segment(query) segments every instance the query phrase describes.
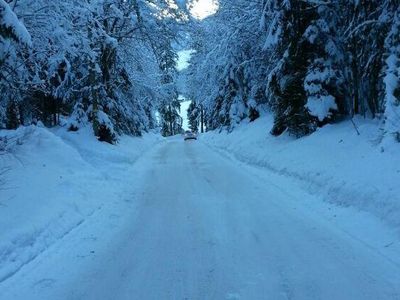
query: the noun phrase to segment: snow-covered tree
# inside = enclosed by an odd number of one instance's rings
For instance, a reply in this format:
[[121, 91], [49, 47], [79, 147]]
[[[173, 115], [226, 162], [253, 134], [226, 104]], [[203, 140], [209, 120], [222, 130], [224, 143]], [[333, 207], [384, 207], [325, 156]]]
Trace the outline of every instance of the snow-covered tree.
[[394, 37], [398, 22], [393, 13], [399, 6], [398, 0], [373, 1], [369, 0], [335, 0], [331, 1], [263, 0], [248, 1], [240, 0], [221, 1], [218, 13], [195, 25], [192, 35], [196, 52], [191, 59], [192, 66], [188, 73], [189, 96], [205, 106], [209, 129], [224, 127], [231, 129], [244, 118], [254, 120], [265, 107], [273, 111], [275, 123], [271, 133], [277, 135], [287, 132], [297, 137], [311, 133], [319, 126], [358, 114], [368, 117], [380, 117], [386, 108], [386, 119], [390, 119], [388, 110], [393, 102], [393, 84], [398, 76], [393, 63], [398, 42]]
[[216, 15], [210, 17], [200, 23], [194, 25], [193, 34], [193, 46], [196, 51], [191, 60], [192, 69], [188, 71], [188, 84], [190, 97], [205, 108], [208, 122], [207, 129], [214, 129], [222, 126], [226, 126], [232, 129], [242, 120], [249, 116], [251, 110], [257, 110], [256, 105], [263, 102], [266, 97], [257, 97], [265, 87], [265, 83], [260, 80], [263, 76], [264, 67], [260, 64], [262, 60], [261, 48], [256, 47], [260, 44], [261, 37], [258, 30], [253, 29], [258, 26], [261, 13], [260, 4], [255, 1], [248, 2], [235, 0], [236, 1], [219, 1], [219, 10]]
[[28, 53], [28, 49], [31, 45], [31, 37], [23, 24], [12, 10], [9, 4], [2, 0], [0, 0], [0, 96], [0, 127], [7, 125], [7, 128], [17, 128], [21, 123], [21, 119], [19, 109], [19, 105], [21, 97], [25, 90], [25, 82], [27, 79], [27, 70], [25, 64], [25, 57]]
[[191, 102], [187, 110], [188, 121], [190, 130], [193, 132], [198, 132], [199, 124], [200, 120], [201, 108], [195, 101], [191, 101]]
[[[8, 71], [19, 72], [24, 78], [12, 75], [18, 85], [7, 86], [5, 79], [1, 88], [9, 93], [16, 91], [14, 99], [3, 100], [1, 120], [5, 124], [5, 114], [8, 101], [23, 102], [22, 118], [26, 124], [33, 120], [40, 120], [47, 126], [59, 125], [61, 118], [68, 119], [67, 126], [71, 131], [90, 124], [99, 139], [115, 142], [119, 134], [129, 134], [138, 135], [155, 126], [155, 111], [162, 109], [163, 104], [176, 101], [176, 94], [174, 70], [165, 66], [175, 62], [175, 53], [172, 45], [179, 32], [176, 28], [185, 22], [185, 13], [173, 0], [136, 0], [130, 1], [116, 0], [80, 1], [68, 0], [60, 1], [30, 0], [8, 1], [10, 5], [2, 0], [0, 4], [0, 12], [4, 21], [1, 28], [1, 54], [5, 58], [0, 59], [2, 76]], [[23, 20], [24, 25], [18, 20]]]
[[395, 12], [390, 30], [385, 42], [387, 51], [386, 66], [386, 74], [384, 78], [385, 88], [385, 109], [384, 113], [385, 131], [386, 139], [394, 138], [400, 143], [400, 7]]

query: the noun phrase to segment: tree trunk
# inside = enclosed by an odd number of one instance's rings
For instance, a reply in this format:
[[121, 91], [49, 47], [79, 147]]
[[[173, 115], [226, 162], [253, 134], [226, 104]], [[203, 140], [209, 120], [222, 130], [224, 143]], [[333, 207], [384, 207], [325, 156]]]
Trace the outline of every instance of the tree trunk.
[[172, 110], [171, 105], [169, 105], [169, 109], [170, 121], [170, 136], [173, 136], [174, 135], [173, 130], [173, 122], [172, 117], [173, 113], [172, 115]]
[[355, 115], [359, 114], [359, 105], [360, 107], [359, 98], [359, 81], [360, 81], [358, 69], [357, 58], [357, 54], [356, 43], [353, 39], [352, 44], [351, 53], [352, 57], [351, 68], [352, 66], [353, 92], [353, 115]]
[[204, 113], [203, 106], [204, 105], [200, 104], [201, 114], [201, 133], [204, 133]]

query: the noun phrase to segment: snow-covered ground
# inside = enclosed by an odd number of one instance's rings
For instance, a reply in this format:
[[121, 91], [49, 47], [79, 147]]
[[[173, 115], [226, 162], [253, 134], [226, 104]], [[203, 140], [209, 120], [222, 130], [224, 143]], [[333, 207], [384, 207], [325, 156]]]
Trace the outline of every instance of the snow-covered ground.
[[90, 216], [127, 196], [123, 193], [132, 183], [128, 176], [136, 172], [133, 165], [137, 158], [161, 139], [157, 135], [149, 134], [141, 138], [122, 137], [119, 144], [115, 146], [98, 142], [89, 130], [71, 133], [61, 129], [51, 131], [47, 129], [33, 126], [13, 131], [2, 131], [1, 136], [8, 136], [9, 141], [8, 152], [0, 154], [0, 169], [6, 171], [1, 175], [0, 198], [0, 284], [53, 245], [53, 243], [84, 223]]
[[295, 139], [288, 136], [274, 137], [269, 134], [272, 127], [272, 116], [266, 115], [252, 123], [239, 125], [232, 133], [222, 132], [208, 132], [201, 137], [203, 142], [250, 165], [266, 168], [274, 173], [291, 178], [300, 183], [309, 192], [317, 195], [325, 201], [343, 206], [350, 206], [356, 209], [370, 213], [383, 220], [400, 231], [400, 157], [398, 144], [380, 146], [379, 122], [359, 118], [354, 121], [361, 135], [358, 135], [353, 125], [350, 121], [325, 126], [310, 136], [299, 139]]
[[[250, 125], [243, 124], [232, 134], [207, 133], [197, 141], [184, 142], [181, 137], [162, 139], [154, 135], [147, 135], [143, 138], [122, 138], [117, 147], [97, 142], [89, 132], [68, 133], [61, 129], [51, 131], [41, 128], [20, 128], [23, 144], [13, 146], [4, 161], [11, 166], [0, 200], [0, 299], [302, 299], [400, 299], [400, 248], [398, 228], [394, 219], [396, 212], [396, 198], [390, 199], [388, 187], [396, 188], [391, 180], [378, 180], [380, 198], [374, 195], [362, 200], [362, 184], [372, 184], [365, 176], [356, 177], [362, 171], [347, 173], [341, 169], [352, 170], [350, 163], [366, 172], [373, 168], [378, 172], [396, 176], [394, 169], [399, 165], [392, 148], [381, 153], [374, 139], [376, 124], [359, 121], [361, 136], [353, 135], [353, 129], [346, 123], [322, 129], [313, 136], [298, 140], [285, 137], [275, 139], [268, 137], [269, 122], [267, 116]], [[337, 189], [336, 197], [329, 193], [339, 181], [344, 189]], [[347, 188], [355, 197], [347, 196], [338, 201]], [[363, 159], [371, 159], [371, 168]], [[355, 184], [351, 190], [346, 182]]]

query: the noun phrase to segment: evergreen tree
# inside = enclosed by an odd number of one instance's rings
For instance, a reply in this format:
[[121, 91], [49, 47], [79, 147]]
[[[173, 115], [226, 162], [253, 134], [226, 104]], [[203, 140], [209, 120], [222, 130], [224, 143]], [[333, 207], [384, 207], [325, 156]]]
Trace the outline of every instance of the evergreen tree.
[[313, 48], [311, 44], [304, 36], [305, 31], [311, 23], [316, 17], [311, 5], [306, 2], [291, 1], [289, 6], [283, 15], [282, 22], [285, 24], [281, 33], [282, 39], [280, 47], [286, 48], [280, 67], [275, 74], [275, 86], [271, 91], [273, 95], [272, 107], [275, 114], [274, 126], [270, 132], [274, 135], [279, 135], [286, 130], [291, 134], [298, 137], [309, 134], [315, 130], [315, 120], [310, 115], [306, 108], [307, 96], [304, 86], [305, 79], [307, 74], [308, 65], [311, 57]]
[[24, 61], [24, 55], [27, 55], [29, 47], [31, 46], [31, 38], [26, 28], [12, 10], [8, 3], [3, 0], [0, 0], [0, 96], [0, 126], [6, 125], [7, 128], [17, 128], [21, 123], [21, 119], [18, 104], [22, 99], [21, 94], [26, 91], [25, 85], [27, 78], [27, 70]]
[[200, 107], [195, 101], [191, 101], [191, 102], [188, 108], [187, 112], [189, 127], [190, 128], [192, 132], [198, 132], [199, 119], [200, 115]]
[[399, 21], [393, 17], [399, 6], [398, 0], [373, 1], [369, 0], [300, 1], [292, 0], [264, 0], [259, 2], [239, 0], [221, 0], [218, 14], [208, 18], [200, 24], [194, 25], [193, 44], [196, 51], [191, 60], [192, 66], [188, 72], [189, 97], [204, 104], [208, 120], [207, 129], [225, 127], [232, 129], [247, 116], [251, 121], [258, 117], [260, 111], [266, 108], [272, 110], [274, 117], [274, 126], [271, 133], [277, 135], [287, 132], [298, 137], [311, 133], [319, 126], [358, 114], [371, 118], [379, 117], [385, 111], [386, 125], [394, 118], [390, 111], [394, 111], [397, 103], [391, 95], [396, 94], [398, 73], [395, 61], [398, 42], [393, 36]]
[[16, 129], [22, 124], [21, 121], [20, 113], [18, 105], [19, 104], [15, 101], [10, 101], [8, 104], [6, 112], [6, 128], [9, 129]]
[[400, 8], [396, 9], [394, 14], [391, 28], [386, 40], [385, 43], [387, 51], [386, 66], [386, 75], [384, 79], [386, 93], [385, 102], [385, 110], [384, 114], [385, 120], [385, 131], [386, 139], [394, 138], [400, 143]]
[[180, 111], [180, 101], [176, 100], [162, 105], [162, 109], [160, 110], [161, 124], [161, 132], [163, 136], [171, 136], [182, 133], [182, 126], [183, 120], [179, 113]]
[[[0, 123], [6, 124], [6, 111], [8, 99], [14, 99], [24, 104], [20, 114], [28, 121], [34, 119], [42, 121], [47, 126], [59, 125], [61, 118], [70, 118], [68, 128], [73, 131], [86, 126], [92, 126], [94, 132], [99, 138], [115, 142], [119, 134], [140, 135], [145, 131], [156, 126], [155, 112], [165, 103], [177, 100], [176, 90], [174, 86], [174, 71], [168, 66], [175, 62], [176, 55], [172, 45], [178, 34], [177, 26], [185, 21], [184, 12], [171, 1], [159, 0], [123, 1], [110, 0], [90, 1], [56, 0], [52, 1], [40, 0], [35, 1], [23, 0], [13, 2], [14, 13], [4, 0], [0, 0], [0, 20], [8, 20], [6, 23], [0, 21], [0, 45], [12, 45], [1, 49], [10, 49], [9, 53], [3, 51], [0, 56], [0, 89], [2, 96], [0, 104]], [[18, 19], [24, 19], [25, 27]]]

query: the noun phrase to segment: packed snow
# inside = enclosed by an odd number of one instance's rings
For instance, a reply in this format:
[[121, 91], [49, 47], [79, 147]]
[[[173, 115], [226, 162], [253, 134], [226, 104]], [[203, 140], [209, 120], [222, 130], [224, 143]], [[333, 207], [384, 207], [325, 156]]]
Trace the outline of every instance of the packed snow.
[[[324, 128], [311, 136], [297, 140], [284, 136], [277, 139], [268, 138], [269, 116], [263, 116], [253, 123], [239, 125], [232, 134], [211, 132], [200, 136], [198, 141], [184, 142], [181, 136], [165, 139], [152, 134], [139, 138], [121, 137], [117, 146], [98, 142], [87, 129], [72, 133], [62, 128], [50, 130], [34, 126], [13, 131], [3, 131], [2, 136], [8, 136], [7, 153], [2, 155], [2, 163], [9, 166], [1, 192], [0, 221], [0, 299], [266, 299], [398, 299], [400, 295], [399, 215], [396, 183], [399, 179], [398, 160], [393, 152], [380, 150], [374, 143], [372, 131], [376, 123], [356, 119], [361, 135], [357, 135], [349, 123]], [[365, 172], [381, 173], [385, 171], [385, 180], [372, 182], [359, 175]], [[325, 137], [327, 132], [331, 138], [329, 142]]]

